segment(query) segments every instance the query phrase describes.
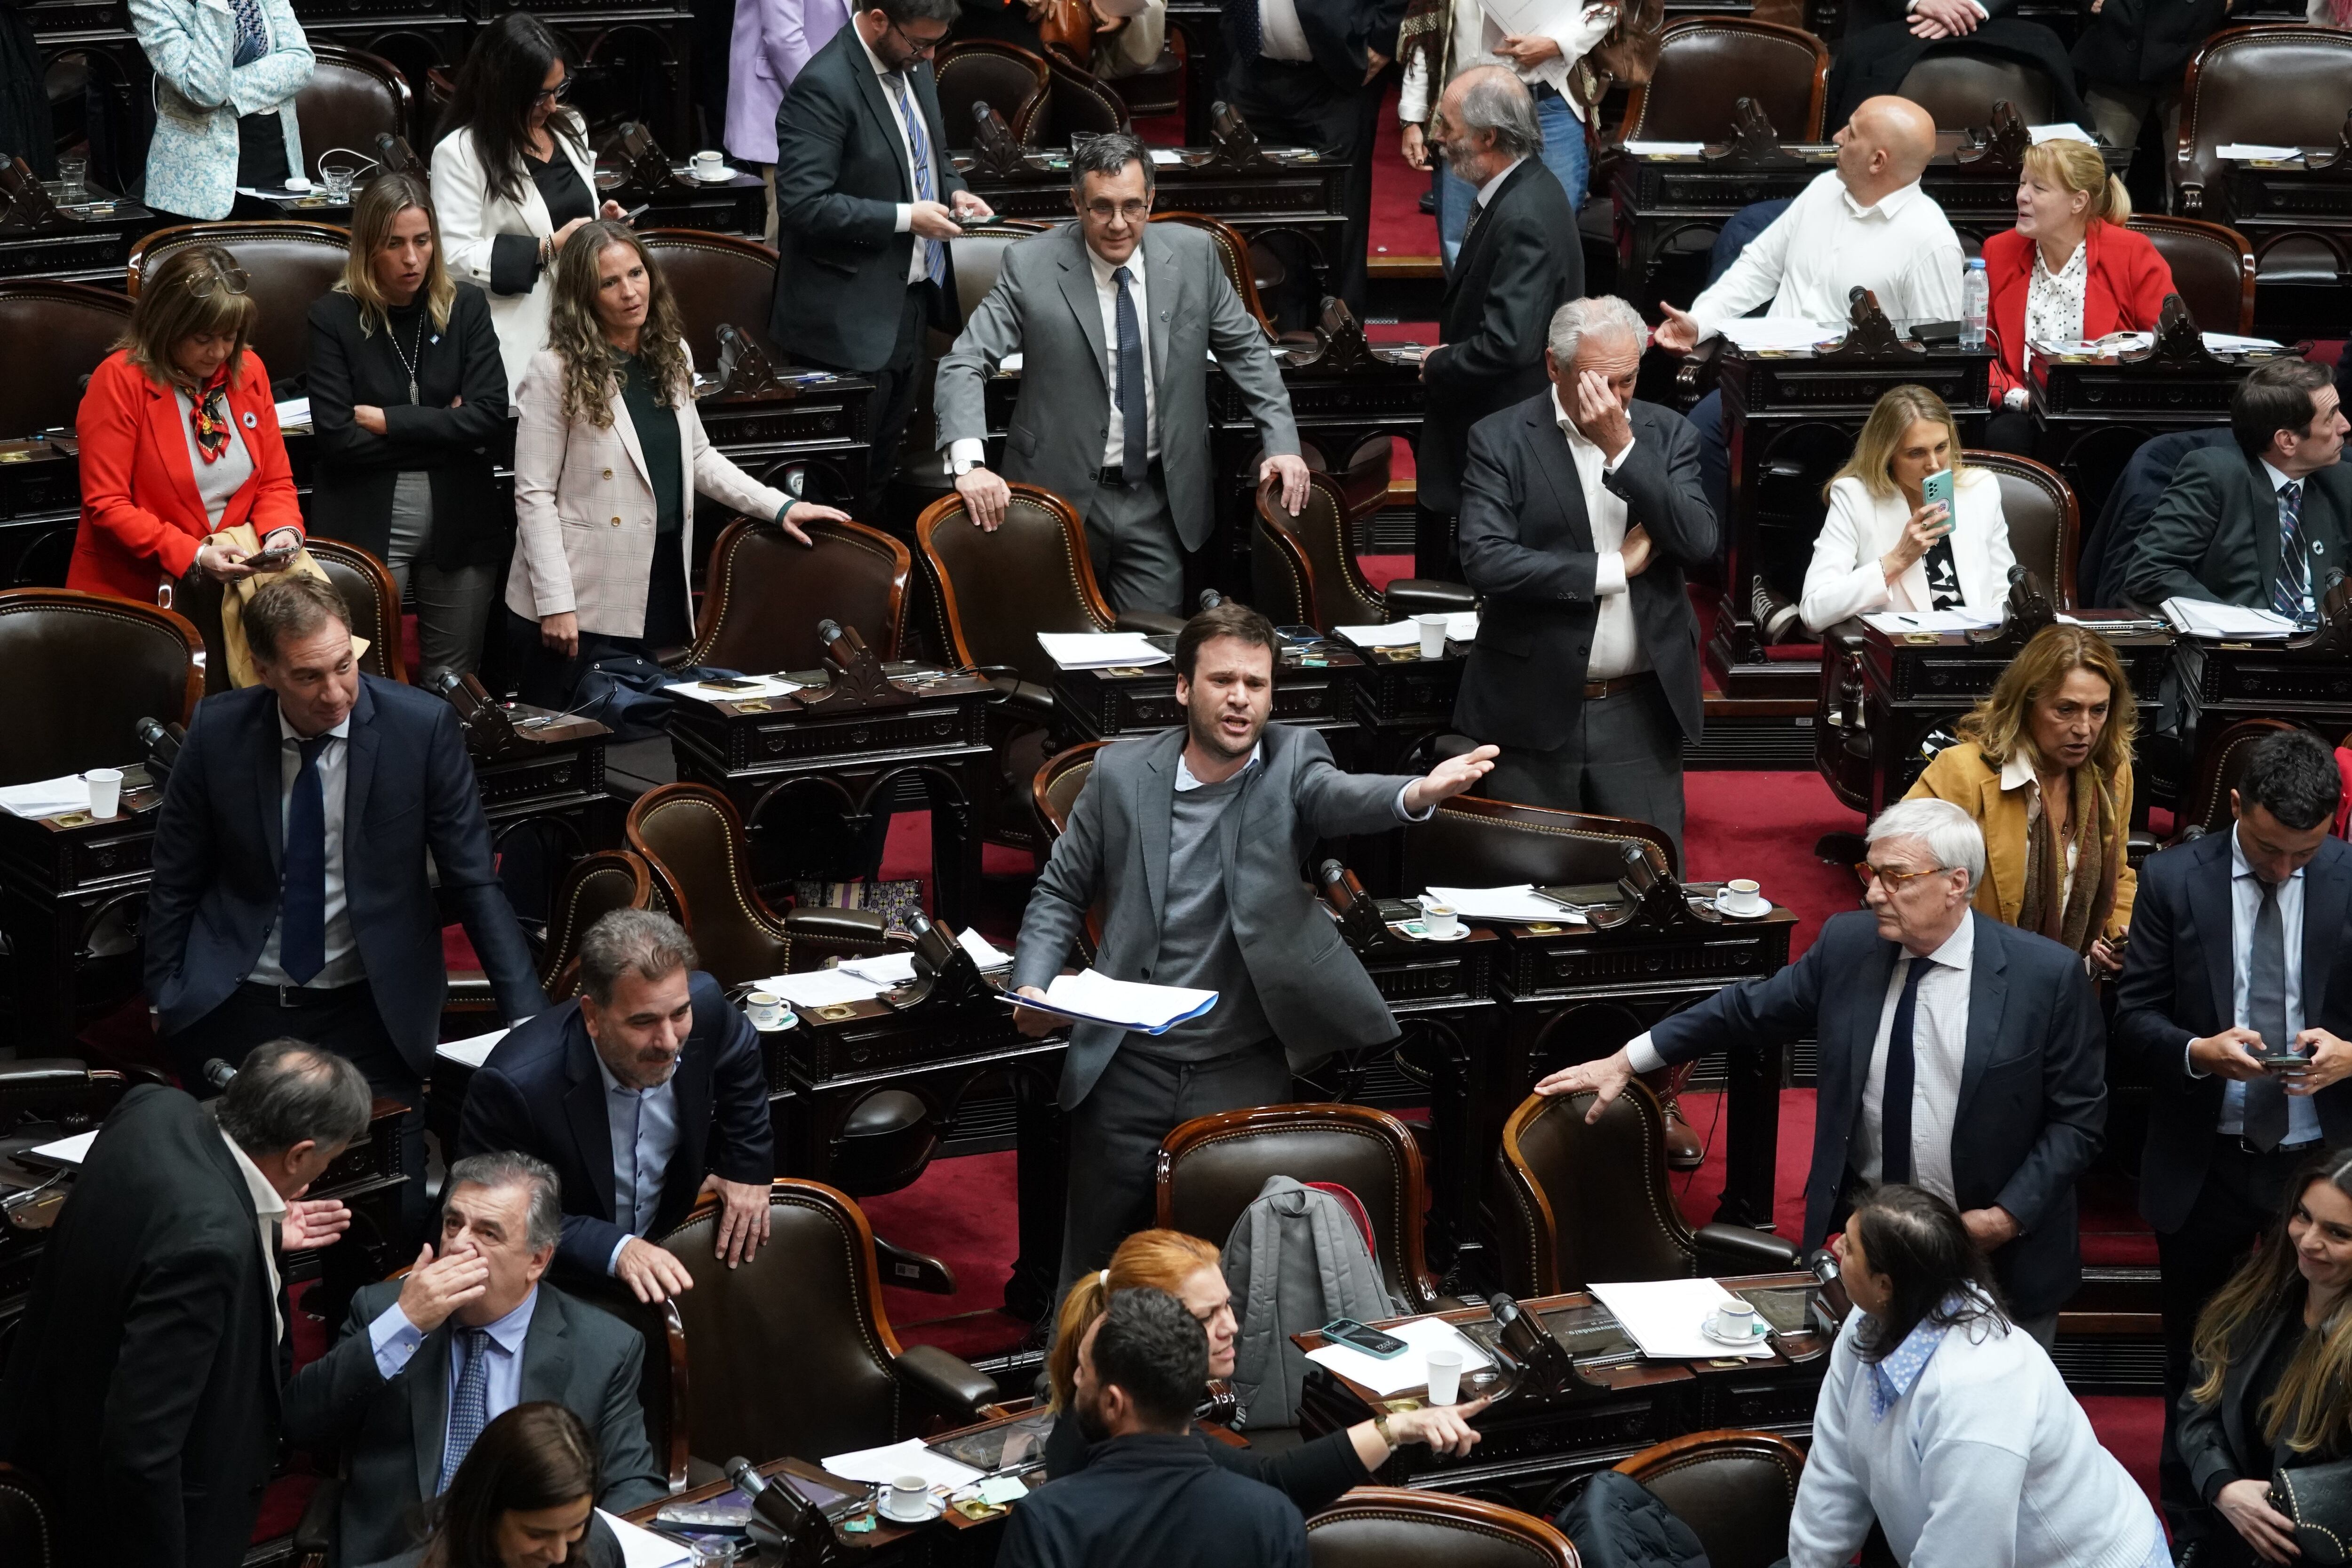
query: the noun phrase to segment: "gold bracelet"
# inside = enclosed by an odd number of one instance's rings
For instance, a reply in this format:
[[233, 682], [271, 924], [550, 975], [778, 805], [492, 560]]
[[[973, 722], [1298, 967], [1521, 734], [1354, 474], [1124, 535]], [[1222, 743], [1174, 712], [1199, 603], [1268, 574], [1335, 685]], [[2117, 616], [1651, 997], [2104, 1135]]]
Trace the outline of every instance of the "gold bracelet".
[[1373, 1415], [1372, 1423], [1378, 1435], [1390, 1450], [1393, 1452], [1401, 1447], [1390, 1429], [1387, 1412], [1381, 1411]]

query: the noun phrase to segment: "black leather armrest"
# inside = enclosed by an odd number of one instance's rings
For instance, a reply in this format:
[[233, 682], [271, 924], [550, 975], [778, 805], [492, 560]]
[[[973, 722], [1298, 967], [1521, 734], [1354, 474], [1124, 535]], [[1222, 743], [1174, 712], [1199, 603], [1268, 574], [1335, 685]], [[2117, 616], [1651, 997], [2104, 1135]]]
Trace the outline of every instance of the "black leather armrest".
[[914, 1345], [903, 1350], [893, 1364], [894, 1372], [915, 1391], [934, 1402], [960, 1422], [977, 1420], [998, 1394], [995, 1382], [960, 1358], [933, 1345]]
[[1116, 629], [1125, 632], [1173, 636], [1181, 633], [1185, 624], [1185, 617], [1150, 611], [1125, 610], [1118, 612], [1115, 620]]
[[1838, 653], [1860, 656], [1867, 648], [1867, 628], [1864, 622], [1856, 616], [1834, 624], [1817, 634], [1824, 647], [1835, 649]]
[[1719, 334], [1703, 341], [1684, 359], [1676, 370], [1675, 388], [1678, 405], [1685, 412], [1715, 387], [1720, 370], [1718, 362], [1726, 341]]
[[1712, 1223], [1696, 1231], [1701, 1268], [1708, 1273], [1733, 1274], [1783, 1271], [1800, 1266], [1801, 1250], [1778, 1236], [1737, 1226]]
[[1055, 710], [1051, 688], [1023, 680], [1009, 675], [996, 675], [989, 678], [992, 686], [1004, 696], [1004, 708], [1024, 717], [1033, 717], [1042, 722], [1052, 721]]
[[1476, 595], [1467, 584], [1435, 579], [1407, 578], [1391, 581], [1382, 594], [1383, 604], [1392, 619], [1400, 619], [1419, 614], [1454, 613], [1476, 608]]
[[887, 921], [880, 911], [825, 906], [796, 906], [785, 912], [786, 933], [793, 938], [871, 944], [879, 950], [888, 940]]
[[344, 1482], [340, 1477], [323, 1477], [319, 1479], [292, 1533], [291, 1542], [297, 1568], [320, 1568], [334, 1558], [338, 1521]]
[[2164, 846], [2153, 834], [2144, 830], [2134, 830], [2127, 835], [2127, 862], [2136, 870], [2141, 868], [2147, 858], [2159, 850]]

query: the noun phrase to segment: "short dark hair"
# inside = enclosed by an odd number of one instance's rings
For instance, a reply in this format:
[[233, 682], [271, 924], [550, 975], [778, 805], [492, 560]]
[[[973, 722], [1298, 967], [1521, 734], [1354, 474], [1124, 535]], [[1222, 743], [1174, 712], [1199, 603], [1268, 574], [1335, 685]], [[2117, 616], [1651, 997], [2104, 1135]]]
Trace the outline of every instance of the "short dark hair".
[[961, 0], [858, 0], [858, 10], [873, 9], [881, 11], [888, 21], [900, 27], [916, 21], [927, 21], [951, 25], [960, 18], [961, 12]]
[[2256, 744], [2235, 787], [2242, 810], [2260, 805], [2285, 827], [2304, 832], [2333, 818], [2342, 797], [2342, 777], [2332, 751], [2318, 736], [2305, 729], [2275, 732]]
[[681, 968], [693, 969], [699, 959], [691, 939], [678, 922], [656, 910], [625, 909], [610, 911], [597, 920], [582, 939], [579, 958], [581, 988], [601, 1006], [610, 1003], [615, 984], [624, 974], [633, 973], [646, 981], [659, 981]]
[[340, 1149], [356, 1141], [367, 1130], [373, 1099], [365, 1077], [352, 1061], [332, 1052], [288, 1037], [253, 1047], [215, 1108], [215, 1121], [225, 1134], [250, 1154], [273, 1154], [307, 1141], [325, 1149]]
[[1083, 195], [1086, 174], [1094, 173], [1115, 177], [1130, 163], [1139, 163], [1148, 195], [1155, 189], [1155, 172], [1149, 148], [1142, 139], [1132, 132], [1115, 131], [1097, 134], [1074, 142], [1070, 164], [1070, 181], [1073, 193]]
[[1206, 1334], [1201, 1323], [1175, 1296], [1158, 1289], [1138, 1288], [1115, 1292], [1093, 1341], [1092, 1353], [1097, 1386], [1117, 1385], [1126, 1394], [1142, 1425], [1152, 1430], [1181, 1430], [1188, 1424], [1205, 1390], [1209, 1364]]
[[1941, 1327], [1980, 1320], [2009, 1321], [2000, 1292], [1988, 1260], [1970, 1237], [1958, 1210], [1943, 1198], [1914, 1185], [1889, 1184], [1870, 1188], [1854, 1200], [1861, 1243], [1869, 1269], [1886, 1278], [1892, 1288], [1888, 1310], [1856, 1344], [1864, 1360], [1875, 1362], [1895, 1352], [1923, 1321]]
[[[434, 1540], [424, 1559], [437, 1568], [501, 1568], [503, 1559], [496, 1543], [501, 1516], [511, 1511], [536, 1511], [560, 1507], [601, 1491], [599, 1450], [582, 1419], [564, 1405], [542, 1401], [517, 1405], [483, 1427], [440, 1498], [432, 1506]], [[570, 1562], [584, 1561], [586, 1555], [575, 1547]]]
[[1178, 670], [1189, 682], [1193, 677], [1200, 647], [1207, 642], [1221, 637], [1229, 637], [1273, 650], [1279, 647], [1273, 625], [1264, 615], [1246, 605], [1227, 599], [1213, 607], [1200, 612], [1188, 620], [1177, 637], [1173, 658]]
[[2231, 402], [2231, 424], [2234, 437], [2246, 457], [2259, 458], [2266, 453], [2276, 432], [2283, 429], [2305, 435], [2316, 413], [2315, 394], [2331, 384], [2331, 373], [2324, 366], [2300, 357], [2273, 360], [2257, 367], [2241, 382]]
[[330, 620], [341, 622], [348, 630], [352, 623], [348, 605], [338, 589], [325, 578], [302, 573], [289, 573], [261, 587], [243, 606], [242, 626], [250, 653], [258, 660], [276, 663], [281, 649], [292, 641], [315, 634]]

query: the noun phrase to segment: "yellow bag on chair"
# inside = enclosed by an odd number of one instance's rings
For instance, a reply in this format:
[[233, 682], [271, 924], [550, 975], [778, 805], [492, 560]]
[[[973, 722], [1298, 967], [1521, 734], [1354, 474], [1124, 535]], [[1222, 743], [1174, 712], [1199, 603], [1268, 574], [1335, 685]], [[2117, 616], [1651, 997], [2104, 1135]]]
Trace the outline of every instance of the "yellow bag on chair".
[[[263, 586], [284, 576], [298, 574], [330, 580], [324, 569], [311, 557], [306, 547], [299, 547], [286, 565], [278, 571], [259, 573], [225, 584], [221, 610], [224, 650], [231, 686], [239, 689], [257, 683], [258, 679], [242, 626], [242, 605]], [[248, 556], [261, 552], [261, 542], [251, 523], [242, 523], [207, 536], [205, 544], [238, 550]], [[363, 658], [372, 641], [354, 633], [352, 641], [354, 660]]]

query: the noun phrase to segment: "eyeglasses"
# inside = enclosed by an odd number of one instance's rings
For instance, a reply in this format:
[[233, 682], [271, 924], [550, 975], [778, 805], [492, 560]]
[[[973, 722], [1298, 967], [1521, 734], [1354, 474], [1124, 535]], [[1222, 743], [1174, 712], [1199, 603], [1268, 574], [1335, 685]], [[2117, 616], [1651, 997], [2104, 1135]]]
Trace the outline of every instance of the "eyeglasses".
[[1145, 222], [1150, 211], [1150, 203], [1142, 200], [1132, 200], [1115, 204], [1107, 200], [1097, 200], [1087, 203], [1085, 210], [1087, 215], [1100, 223], [1108, 223], [1116, 218], [1131, 225]]
[[221, 291], [240, 296], [247, 293], [250, 281], [249, 275], [241, 268], [216, 268], [191, 273], [185, 280], [189, 291], [196, 300], [207, 299]]
[[1853, 868], [1866, 889], [1874, 879], [1885, 883], [1890, 894], [1899, 892], [1904, 887], [1916, 879], [1936, 875], [1950, 868], [1939, 866], [1918, 870], [1906, 871], [1874, 868], [1865, 861], [1853, 864]]
[[552, 89], [542, 89], [534, 95], [533, 103], [560, 103], [567, 100], [572, 89], [574, 79], [568, 74]]
[[945, 31], [925, 42], [906, 32], [897, 21], [887, 21], [886, 30], [896, 35], [906, 43], [915, 58], [929, 58], [947, 40], [948, 35]]

